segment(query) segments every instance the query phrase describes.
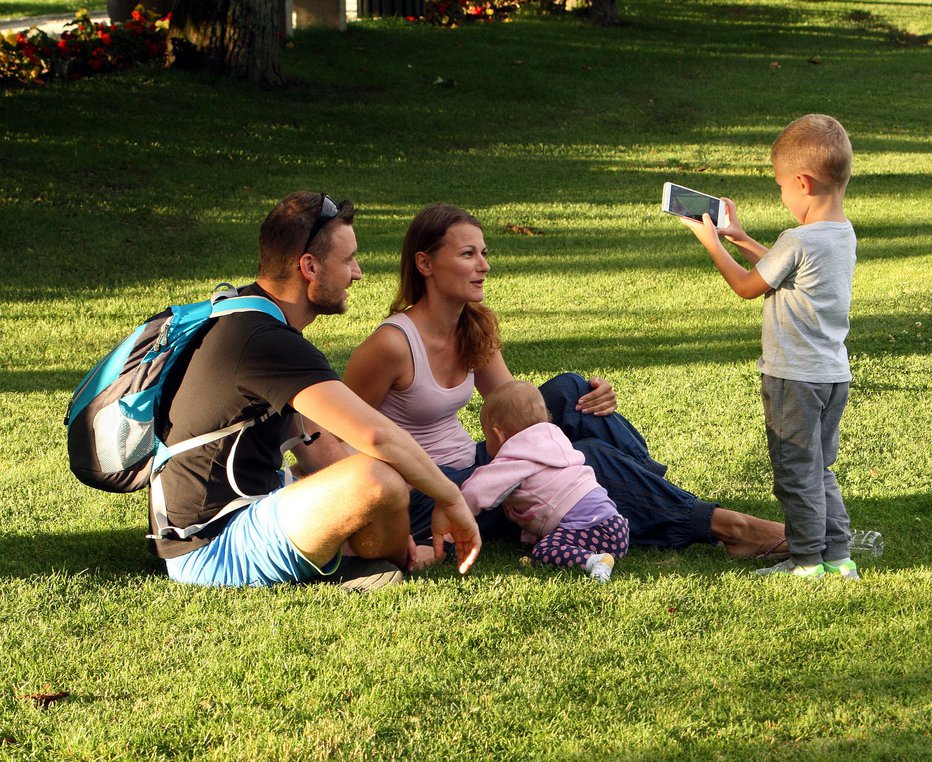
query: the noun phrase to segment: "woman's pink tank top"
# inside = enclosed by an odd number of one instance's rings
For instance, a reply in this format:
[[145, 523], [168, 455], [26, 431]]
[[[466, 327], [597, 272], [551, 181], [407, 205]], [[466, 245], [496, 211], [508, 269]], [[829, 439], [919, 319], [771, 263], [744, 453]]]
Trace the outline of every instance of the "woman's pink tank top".
[[379, 327], [391, 326], [402, 331], [406, 337], [410, 348], [414, 367], [414, 378], [410, 386], [403, 391], [389, 390], [379, 409], [388, 418], [410, 433], [436, 464], [456, 468], [467, 468], [475, 462], [475, 443], [459, 421], [457, 413], [470, 402], [474, 388], [474, 373], [468, 373], [464, 382], [453, 388], [446, 388], [439, 385], [433, 377], [424, 343], [413, 321], [402, 312], [387, 317]]

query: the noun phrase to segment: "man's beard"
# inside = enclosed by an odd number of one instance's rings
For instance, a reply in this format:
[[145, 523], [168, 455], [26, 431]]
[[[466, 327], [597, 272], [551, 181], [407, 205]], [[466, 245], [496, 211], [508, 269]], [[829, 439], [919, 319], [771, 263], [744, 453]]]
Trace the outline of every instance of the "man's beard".
[[347, 310], [347, 302], [344, 298], [339, 300], [323, 301], [310, 301], [310, 307], [315, 315], [329, 315], [344, 314]]

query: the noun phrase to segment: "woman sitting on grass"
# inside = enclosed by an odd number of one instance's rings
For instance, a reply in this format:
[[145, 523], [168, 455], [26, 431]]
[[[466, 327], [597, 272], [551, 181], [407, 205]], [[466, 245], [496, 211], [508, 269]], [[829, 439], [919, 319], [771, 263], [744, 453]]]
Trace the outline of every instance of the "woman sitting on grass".
[[[470, 401], [474, 388], [484, 397], [499, 386], [514, 379], [503, 359], [496, 315], [482, 303], [489, 267], [482, 228], [476, 217], [451, 205], [433, 205], [421, 210], [409, 227], [403, 243], [400, 286], [387, 319], [352, 353], [343, 380], [357, 394], [411, 434], [451, 480], [461, 485], [476, 468], [491, 461], [484, 442], [476, 444], [460, 423], [457, 414]], [[784, 550], [784, 525], [726, 509], [700, 499], [663, 478], [667, 468], [651, 458], [643, 438], [634, 426], [616, 412], [616, 396], [607, 380], [564, 373], [548, 381], [540, 387], [553, 421], [580, 452], [629, 524], [632, 544], [679, 548], [698, 543], [723, 544], [730, 555], [737, 558], [765, 555]], [[411, 532], [418, 544], [429, 543], [432, 500], [417, 492], [411, 492]], [[501, 509], [480, 514], [479, 525], [484, 537], [512, 534], [513, 528]]]

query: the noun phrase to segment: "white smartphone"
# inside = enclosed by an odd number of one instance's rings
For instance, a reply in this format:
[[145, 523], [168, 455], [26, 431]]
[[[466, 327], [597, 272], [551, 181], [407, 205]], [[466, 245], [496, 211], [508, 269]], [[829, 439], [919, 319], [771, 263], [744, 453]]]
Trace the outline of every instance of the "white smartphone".
[[716, 227], [725, 227], [726, 207], [722, 199], [672, 183], [667, 182], [663, 184], [662, 211], [666, 213], [701, 221], [703, 214], [708, 213]]

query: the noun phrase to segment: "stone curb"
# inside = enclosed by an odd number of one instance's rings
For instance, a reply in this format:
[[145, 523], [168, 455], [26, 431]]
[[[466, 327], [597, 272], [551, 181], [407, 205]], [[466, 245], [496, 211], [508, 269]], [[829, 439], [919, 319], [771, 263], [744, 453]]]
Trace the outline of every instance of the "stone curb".
[[[23, 32], [35, 26], [48, 34], [59, 36], [65, 29], [65, 24], [74, 20], [74, 14], [68, 15], [51, 15], [24, 17], [0, 18], [0, 34], [5, 34], [11, 32]], [[104, 11], [90, 13], [91, 22], [109, 22], [109, 15]]]

